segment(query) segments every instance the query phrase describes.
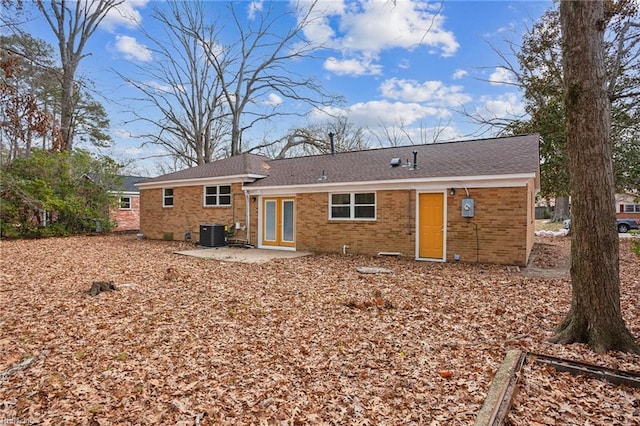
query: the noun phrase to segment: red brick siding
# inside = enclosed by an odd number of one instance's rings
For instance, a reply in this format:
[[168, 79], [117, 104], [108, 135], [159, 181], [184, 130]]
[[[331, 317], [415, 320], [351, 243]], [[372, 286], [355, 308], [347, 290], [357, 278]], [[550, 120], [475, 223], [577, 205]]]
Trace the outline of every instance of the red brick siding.
[[131, 201], [131, 209], [120, 209], [116, 207], [112, 209], [110, 214], [112, 222], [113, 220], [118, 225], [111, 229], [115, 232], [135, 231], [140, 229], [140, 197], [137, 195], [126, 195], [126, 197], [130, 197]]
[[[163, 189], [144, 189], [140, 191], [141, 205], [141, 215], [140, 230], [148, 239], [162, 239], [165, 234], [173, 233], [173, 240], [183, 240], [185, 231], [191, 232], [192, 241], [199, 242], [199, 225], [213, 223], [231, 226], [236, 222], [240, 222], [242, 227], [246, 226], [245, 203], [245, 196], [240, 183], [231, 184], [232, 197], [232, 206], [208, 207], [203, 207], [203, 186], [173, 187], [173, 193], [174, 203], [173, 207], [163, 207]], [[245, 231], [238, 230], [233, 238], [245, 238]]]
[[631, 212], [623, 213], [618, 213], [620, 212], [616, 213], [616, 217], [619, 219], [633, 219], [640, 220], [640, 213], [629, 213]]

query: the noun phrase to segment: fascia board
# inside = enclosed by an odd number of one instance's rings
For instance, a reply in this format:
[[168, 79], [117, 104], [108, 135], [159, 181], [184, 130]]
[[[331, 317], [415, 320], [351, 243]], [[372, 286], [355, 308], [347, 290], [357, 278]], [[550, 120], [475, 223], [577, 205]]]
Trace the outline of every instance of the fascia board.
[[530, 179], [535, 179], [535, 173], [486, 176], [462, 176], [431, 178], [408, 179], [387, 181], [371, 181], [330, 183], [306, 185], [266, 186], [253, 187], [249, 185], [242, 186], [250, 195], [259, 195], [307, 193], [338, 192], [348, 192], [354, 190], [389, 190], [404, 189], [429, 190], [453, 187], [462, 188], [466, 186], [481, 187], [518, 187], [525, 186]]
[[201, 185], [217, 185], [221, 183], [243, 183], [249, 180], [253, 181], [257, 179], [267, 177], [262, 175], [248, 174], [244, 174], [242, 175], [237, 175], [188, 179], [184, 179], [161, 181], [146, 183], [138, 183], [134, 185], [142, 190], [145, 189], [153, 189], [171, 187], [200, 186]]
[[117, 195], [134, 196], [139, 195], [139, 192], [137, 191], [110, 191], [111, 194]]

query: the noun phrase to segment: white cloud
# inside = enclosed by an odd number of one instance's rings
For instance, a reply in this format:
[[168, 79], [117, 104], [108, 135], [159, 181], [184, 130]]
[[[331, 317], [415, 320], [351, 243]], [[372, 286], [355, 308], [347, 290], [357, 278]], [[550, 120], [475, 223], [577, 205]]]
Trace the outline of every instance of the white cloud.
[[410, 61], [407, 59], [400, 59], [402, 60], [398, 61], [396, 65], [401, 69], [409, 69], [410, 67]]
[[343, 115], [349, 117], [350, 122], [357, 126], [366, 127], [374, 127], [381, 124], [390, 125], [401, 123], [408, 126], [419, 121], [425, 117], [432, 116], [445, 116], [449, 113], [441, 109], [416, 103], [411, 103], [380, 101], [368, 101], [370, 102], [357, 103], [347, 108], [328, 108], [321, 112], [314, 112], [310, 118], [313, 121], [321, 121], [326, 118], [326, 114], [337, 116]]
[[444, 126], [428, 127], [413, 127], [404, 129], [414, 143], [424, 144], [429, 143], [450, 141], [463, 139], [464, 137], [460, 130], [453, 126], [449, 125], [442, 125]]
[[125, 58], [129, 60], [133, 60], [143, 62], [148, 62], [152, 60], [152, 56], [151, 52], [147, 47], [143, 45], [138, 43], [136, 39], [133, 37], [122, 35], [116, 35], [116, 49], [120, 52], [124, 54]]
[[502, 67], [498, 67], [489, 77], [490, 84], [495, 85], [500, 85], [511, 84], [515, 83], [514, 76], [512, 72]]
[[173, 92], [172, 87], [172, 86], [155, 81], [148, 80], [150, 81], [145, 81], [143, 84], [150, 88], [152, 88], [159, 92], [164, 92], [169, 93]]
[[[329, 1], [316, 3], [308, 18], [307, 24], [304, 28], [305, 37], [309, 40], [322, 46], [331, 47], [332, 41], [336, 35], [331, 25], [331, 17], [343, 15], [345, 7], [343, 1]], [[307, 13], [307, 9], [302, 8], [298, 11], [301, 17]]]
[[377, 59], [381, 51], [397, 48], [411, 50], [420, 46], [430, 47], [430, 53], [438, 53], [444, 56], [451, 56], [460, 48], [453, 33], [444, 28], [445, 18], [430, 7], [428, 3], [412, 0], [405, 0], [396, 2], [369, 0], [346, 2], [344, 0], [321, 3], [326, 8], [317, 10], [311, 25], [305, 28], [305, 36], [313, 42], [342, 52], [345, 62], [353, 57], [373, 58]]
[[116, 128], [111, 131], [113, 137], [121, 140], [128, 139], [132, 139], [132, 136], [130, 131], [126, 129], [122, 128]]
[[397, 47], [409, 49], [422, 45], [440, 48], [444, 56], [453, 55], [459, 46], [452, 33], [443, 29], [444, 20], [442, 16], [433, 14], [425, 3], [410, 1], [388, 2], [384, 1], [363, 1], [358, 4], [354, 4], [341, 18], [340, 25], [343, 31], [343, 36], [340, 41], [342, 46], [347, 49], [374, 52]]
[[470, 96], [462, 92], [463, 86], [447, 86], [440, 81], [427, 81], [420, 83], [414, 80], [407, 80], [392, 78], [382, 83], [380, 87], [382, 94], [385, 98], [407, 102], [434, 103], [438, 105], [457, 107], [471, 100]]
[[268, 96], [268, 100], [264, 102], [267, 106], [275, 107], [283, 103], [283, 98], [278, 95], [275, 93], [270, 93]]
[[476, 114], [485, 119], [489, 120], [497, 118], [510, 118], [519, 117], [525, 114], [524, 105], [520, 97], [517, 93], [507, 93], [496, 97], [482, 97], [480, 100], [481, 105], [476, 110]]
[[263, 0], [258, 0], [260, 1], [252, 1], [249, 3], [248, 10], [248, 16], [249, 20], [253, 20], [255, 18], [256, 14], [257, 13], [261, 12], [263, 9]]
[[382, 70], [381, 66], [377, 64], [373, 64], [371, 60], [363, 59], [339, 59], [334, 57], [330, 57], [324, 62], [323, 67], [327, 70], [339, 75], [350, 75], [354, 76], [369, 75], [380, 75]]
[[100, 26], [107, 31], [114, 32], [117, 27], [121, 27], [133, 29], [138, 27], [141, 23], [142, 17], [138, 9], [145, 8], [149, 0], [126, 0], [116, 7], [110, 10], [101, 23]]
[[460, 69], [456, 69], [452, 76], [453, 79], [456, 80], [462, 79], [468, 75], [468, 73], [466, 70]]

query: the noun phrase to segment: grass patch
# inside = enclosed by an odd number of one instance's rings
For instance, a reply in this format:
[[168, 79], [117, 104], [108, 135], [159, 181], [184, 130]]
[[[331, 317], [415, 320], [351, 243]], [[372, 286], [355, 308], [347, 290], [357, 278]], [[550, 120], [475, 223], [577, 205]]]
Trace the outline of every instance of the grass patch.
[[550, 222], [550, 220], [544, 219], [540, 220], [536, 220], [535, 223], [535, 230], [538, 231], [558, 231], [562, 229], [563, 227], [563, 223], [561, 222]]

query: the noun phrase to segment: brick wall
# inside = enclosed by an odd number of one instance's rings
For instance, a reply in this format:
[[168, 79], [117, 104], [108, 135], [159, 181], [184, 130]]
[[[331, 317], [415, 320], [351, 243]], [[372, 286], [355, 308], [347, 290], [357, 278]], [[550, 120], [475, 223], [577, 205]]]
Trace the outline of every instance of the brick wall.
[[631, 212], [619, 213], [620, 212], [616, 213], [616, 218], [621, 219], [640, 219], [640, 213], [629, 213]]
[[140, 229], [140, 197], [136, 195], [125, 195], [131, 199], [131, 209], [126, 209], [113, 208], [110, 214], [111, 220], [116, 222], [117, 226], [111, 229], [115, 232], [135, 231]]
[[[534, 216], [534, 203], [532, 184], [526, 187], [504, 188], [468, 188], [475, 201], [475, 218], [467, 219], [461, 217], [461, 200], [467, 194], [459, 188], [455, 195], [447, 195], [447, 261], [453, 261], [454, 254], [460, 254], [462, 262], [478, 262], [524, 265], [533, 245]], [[347, 253], [374, 255], [380, 252], [398, 252], [405, 256], [415, 257], [416, 192], [412, 190], [377, 191], [377, 221], [337, 221], [328, 219], [328, 193], [302, 193], [296, 195], [296, 249], [302, 251], [342, 253], [344, 244], [348, 246]], [[203, 207], [202, 196], [203, 186], [174, 187], [174, 207], [162, 208], [162, 189], [147, 189], [141, 191], [141, 222], [140, 229], [148, 238], [162, 239], [165, 233], [172, 233], [175, 240], [183, 239], [185, 230], [192, 231], [192, 241], [199, 241], [199, 225], [203, 223], [220, 223], [231, 225], [237, 221], [246, 226], [245, 197], [240, 184], [232, 184], [232, 207]], [[251, 202], [250, 244], [258, 245], [258, 199]], [[239, 231], [235, 237], [241, 239], [247, 238], [245, 231]]]
[[[239, 183], [231, 184], [232, 197], [231, 206], [209, 207], [203, 207], [203, 186], [173, 187], [173, 207], [163, 207], [162, 200], [163, 189], [143, 189], [140, 193], [141, 202], [140, 231], [149, 239], [162, 239], [172, 235], [173, 240], [183, 240], [185, 231], [191, 232], [191, 240], [195, 242], [199, 241], [199, 228], [201, 224], [225, 224], [231, 228], [235, 222], [240, 222], [242, 228], [246, 226], [245, 203], [245, 196]], [[244, 230], [237, 230], [233, 238], [245, 239], [246, 235]]]
[[525, 265], [533, 243], [534, 216], [532, 192], [529, 187], [499, 188], [468, 188], [470, 195], [475, 201], [475, 217], [469, 219], [461, 217], [461, 201], [466, 195], [465, 190], [458, 190], [454, 196], [448, 195], [447, 252], [447, 261], [453, 261], [454, 254], [459, 254], [462, 262], [469, 262], [492, 263], [518, 265]]
[[[533, 206], [533, 191], [529, 187], [483, 189], [469, 188], [470, 194], [475, 200], [475, 218], [467, 219], [461, 217], [461, 200], [466, 194], [464, 190], [458, 190], [454, 196], [447, 195], [447, 261], [453, 261], [454, 254], [460, 254], [462, 262], [475, 262], [477, 257], [479, 262], [524, 265], [533, 245], [534, 215]], [[332, 221], [328, 219], [328, 193], [300, 194], [296, 197], [297, 222], [296, 246], [298, 250], [317, 252], [342, 252], [343, 246], [348, 245], [347, 253], [374, 255], [380, 252], [398, 252], [405, 256], [415, 257], [415, 211], [416, 191], [377, 191], [377, 221]]]
[[413, 256], [415, 251], [415, 191], [405, 190], [401, 191], [377, 191], [377, 221], [334, 221], [328, 219], [328, 193], [313, 193], [299, 194], [296, 198], [297, 223], [296, 246], [298, 250], [318, 252], [342, 252], [344, 245], [348, 245], [347, 253], [354, 253], [374, 255], [380, 252], [398, 252], [406, 256]]

